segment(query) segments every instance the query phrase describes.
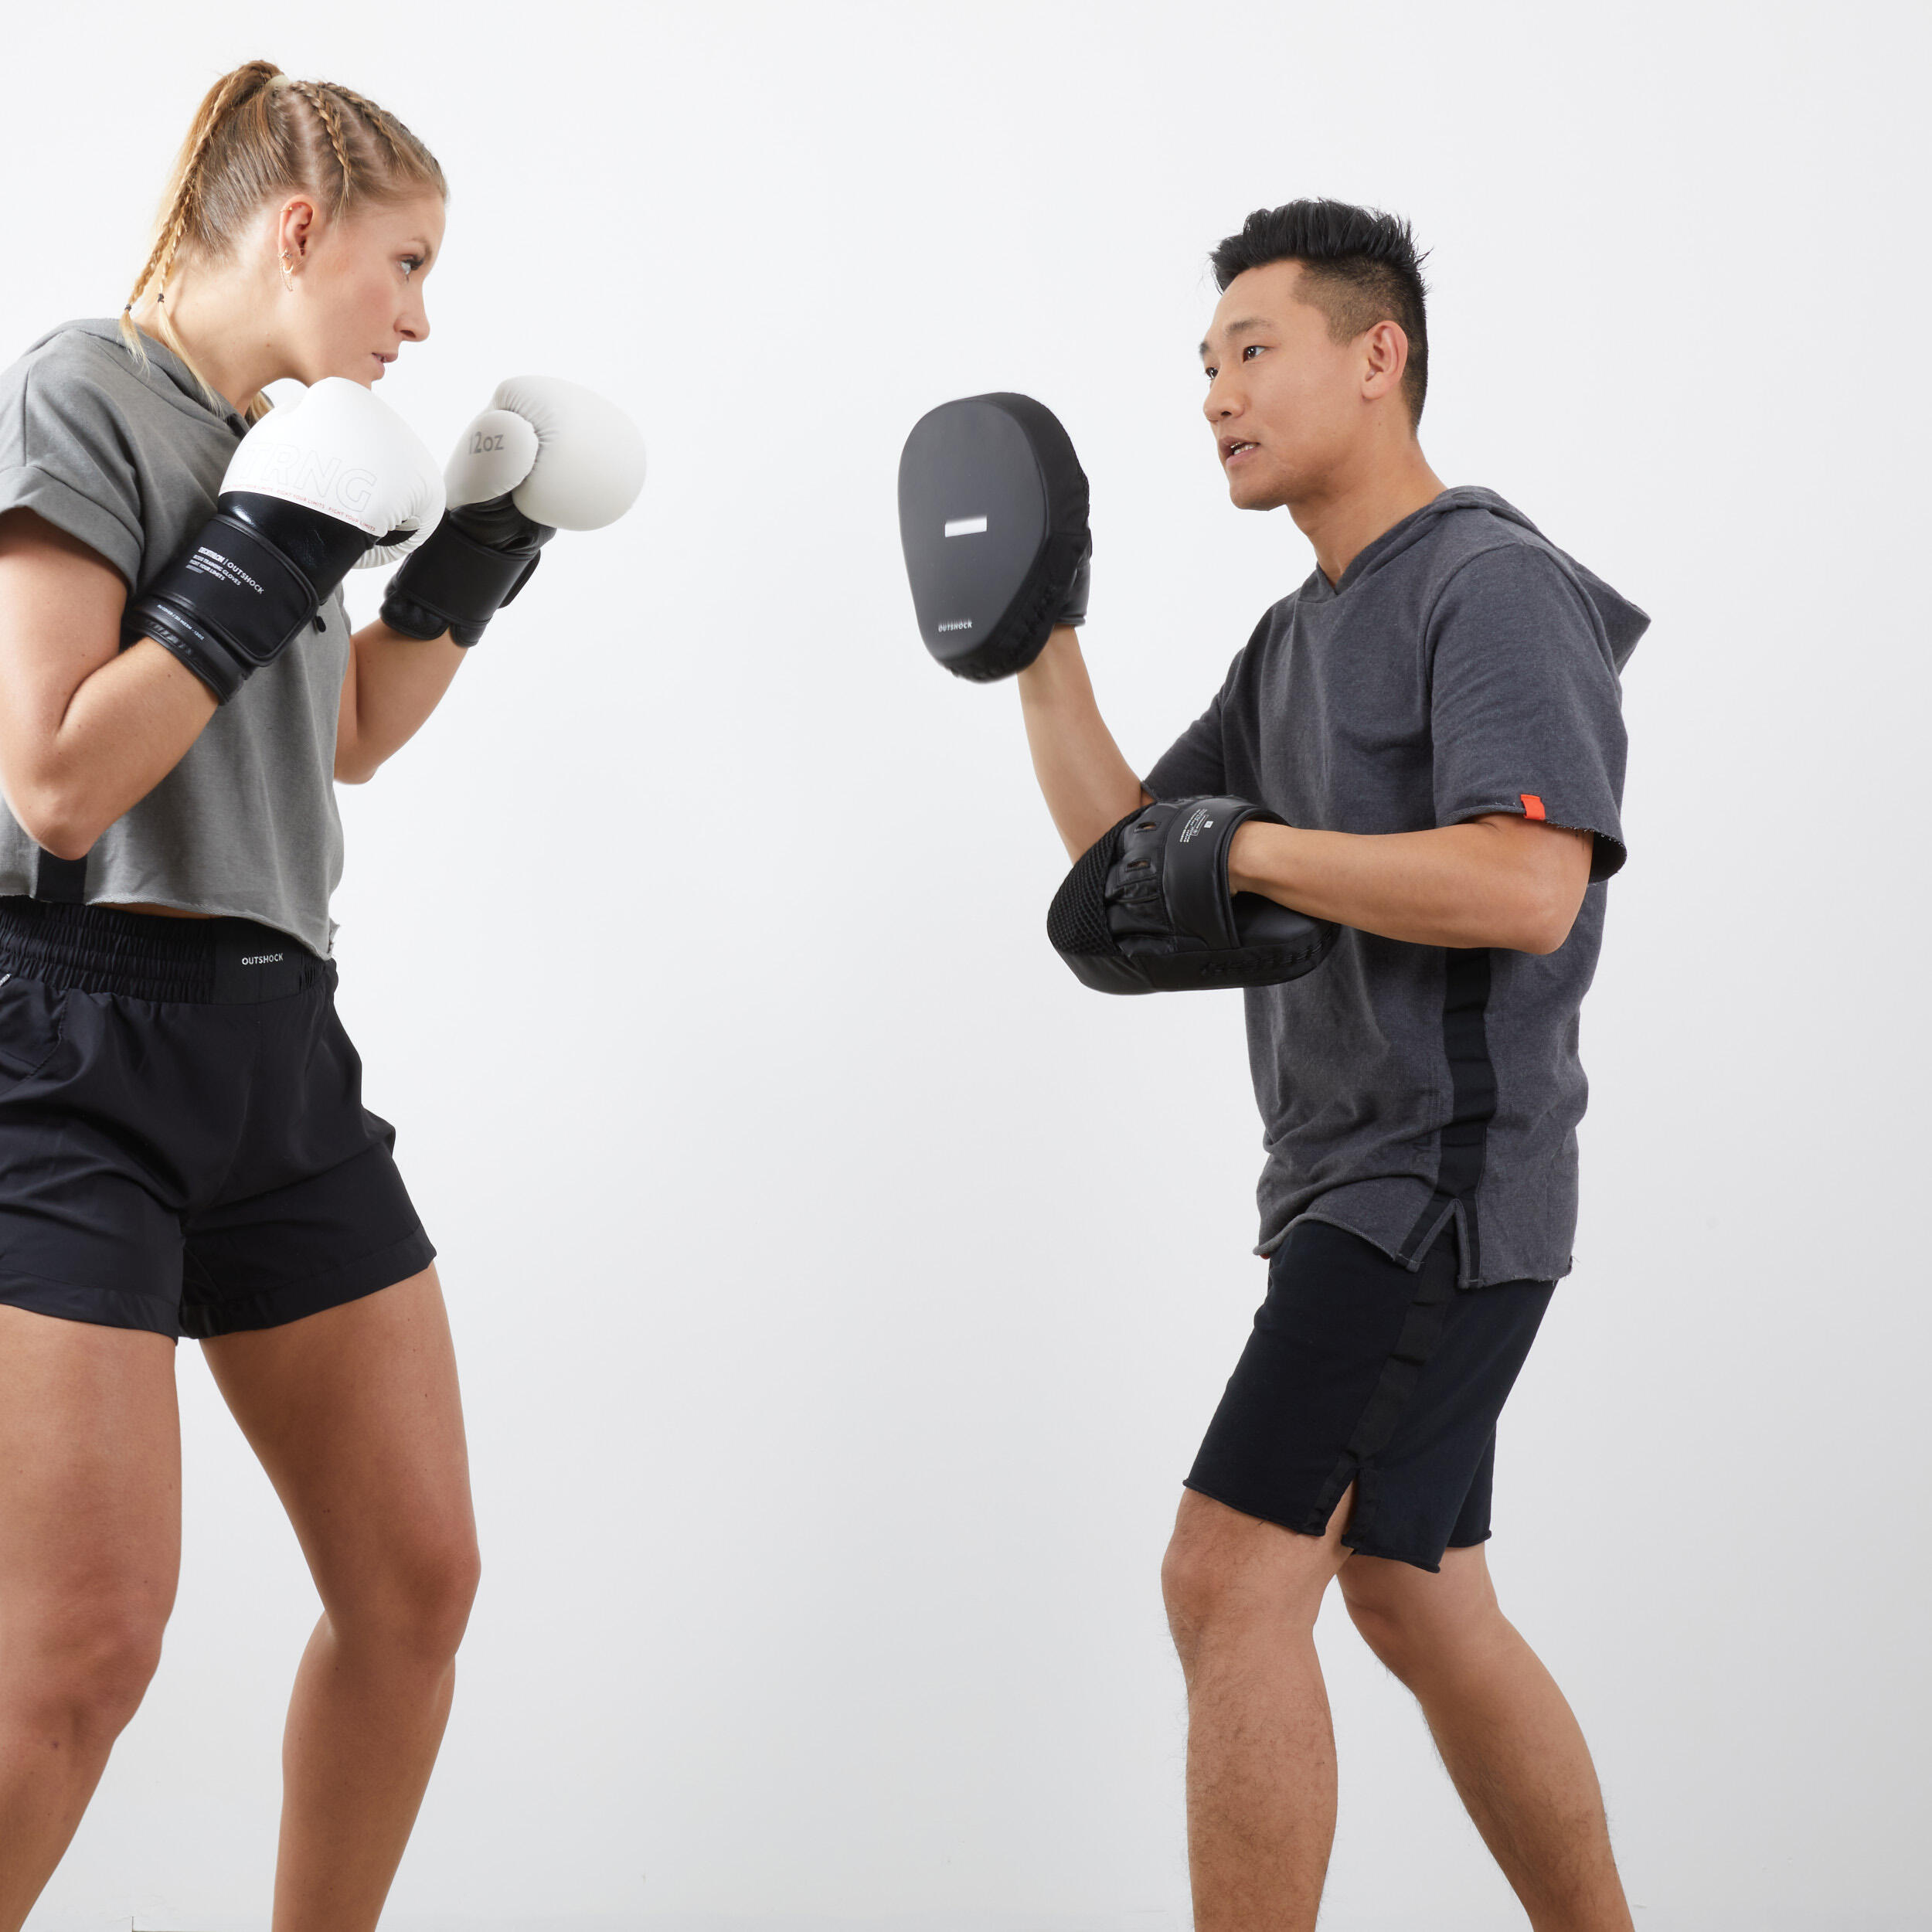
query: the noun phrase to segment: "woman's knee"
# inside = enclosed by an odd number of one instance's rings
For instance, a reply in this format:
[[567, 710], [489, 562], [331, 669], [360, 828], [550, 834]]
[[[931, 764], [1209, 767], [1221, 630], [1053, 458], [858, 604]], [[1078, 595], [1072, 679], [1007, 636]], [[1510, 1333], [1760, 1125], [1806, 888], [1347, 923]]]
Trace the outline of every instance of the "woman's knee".
[[474, 1533], [466, 1529], [423, 1539], [359, 1575], [354, 1583], [324, 1591], [326, 1606], [339, 1636], [347, 1640], [372, 1641], [434, 1664], [447, 1663], [462, 1641], [480, 1580], [480, 1560]]
[[172, 1597], [138, 1585], [95, 1590], [77, 1597], [51, 1598], [10, 1616], [5, 1672], [14, 1694], [9, 1701], [32, 1713], [31, 1720], [67, 1733], [112, 1739], [135, 1714], [158, 1668]]
[[401, 1568], [394, 1597], [400, 1635], [409, 1648], [429, 1658], [454, 1658], [464, 1634], [480, 1580], [480, 1560], [474, 1533], [455, 1533], [415, 1550]]

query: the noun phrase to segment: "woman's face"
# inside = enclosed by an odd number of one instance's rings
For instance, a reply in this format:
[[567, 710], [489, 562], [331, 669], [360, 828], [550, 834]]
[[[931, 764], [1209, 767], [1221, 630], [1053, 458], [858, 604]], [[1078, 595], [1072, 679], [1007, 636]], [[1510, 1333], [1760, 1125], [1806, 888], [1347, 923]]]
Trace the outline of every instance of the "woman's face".
[[327, 376], [343, 376], [368, 387], [379, 379], [405, 342], [421, 342], [430, 332], [422, 285], [441, 245], [446, 212], [440, 196], [426, 192], [402, 202], [366, 206], [338, 219], [326, 219], [307, 200], [294, 198], [281, 211], [272, 292], [278, 299], [277, 335], [294, 376], [307, 385]]

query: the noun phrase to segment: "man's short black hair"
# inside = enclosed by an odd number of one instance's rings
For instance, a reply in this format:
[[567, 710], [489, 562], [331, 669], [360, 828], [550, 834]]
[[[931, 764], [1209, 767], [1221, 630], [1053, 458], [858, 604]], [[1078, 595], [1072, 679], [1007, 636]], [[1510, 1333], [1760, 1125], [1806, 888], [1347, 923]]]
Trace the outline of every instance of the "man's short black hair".
[[1221, 291], [1243, 271], [1278, 260], [1294, 260], [1304, 265], [1301, 287], [1306, 299], [1325, 315], [1333, 341], [1348, 342], [1384, 319], [1396, 321], [1408, 339], [1408, 355], [1403, 386], [1413, 423], [1420, 423], [1428, 375], [1424, 290], [1420, 256], [1410, 224], [1396, 216], [1334, 200], [1305, 199], [1250, 213], [1240, 231], [1220, 242], [1209, 257]]

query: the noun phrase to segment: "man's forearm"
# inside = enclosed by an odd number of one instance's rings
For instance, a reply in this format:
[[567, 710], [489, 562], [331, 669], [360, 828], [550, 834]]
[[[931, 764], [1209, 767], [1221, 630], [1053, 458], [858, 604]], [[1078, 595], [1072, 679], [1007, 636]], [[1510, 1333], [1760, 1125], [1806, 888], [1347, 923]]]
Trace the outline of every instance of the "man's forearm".
[[1040, 656], [1017, 677], [1032, 761], [1051, 816], [1070, 858], [1077, 857], [1146, 798], [1138, 775], [1126, 762], [1099, 712], [1073, 628], [1056, 627]]
[[405, 636], [377, 620], [353, 634], [351, 665], [345, 684], [335, 774], [346, 783], [363, 781], [416, 733], [443, 697], [468, 653], [444, 635], [427, 641]]
[[1410, 943], [1456, 947], [1498, 947], [1536, 954], [1553, 952], [1569, 934], [1587, 883], [1592, 843], [1590, 835], [1498, 815], [1461, 825], [1407, 833], [1362, 835], [1249, 822], [1237, 831], [1230, 854], [1230, 883], [1233, 890], [1255, 892], [1316, 917]]

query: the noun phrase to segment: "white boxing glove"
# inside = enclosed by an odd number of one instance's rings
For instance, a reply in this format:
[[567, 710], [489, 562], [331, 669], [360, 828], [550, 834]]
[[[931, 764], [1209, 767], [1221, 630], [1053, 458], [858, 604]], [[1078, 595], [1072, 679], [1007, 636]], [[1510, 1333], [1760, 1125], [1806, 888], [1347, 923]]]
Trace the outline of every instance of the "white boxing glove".
[[645, 478], [642, 437], [627, 415], [593, 391], [561, 379], [530, 376], [509, 379], [498, 386], [490, 406], [468, 426], [444, 473], [449, 510], [430, 539], [410, 556], [389, 585], [382, 612], [383, 621], [403, 634], [428, 638], [448, 633], [460, 645], [474, 645], [495, 613], [516, 594], [535, 567], [541, 547], [558, 529], [591, 530], [614, 522], [634, 503]]
[[355, 566], [399, 558], [427, 536], [444, 513], [446, 491], [429, 452], [398, 415], [368, 389], [344, 377], [323, 378], [288, 404], [273, 409], [247, 431], [223, 475], [222, 495], [243, 491], [308, 509], [359, 529], [372, 540]]
[[224, 475], [215, 515], [128, 606], [123, 627], [130, 637], [151, 636], [175, 654], [226, 702], [252, 673], [274, 659], [317, 614], [348, 573], [375, 549], [396, 556], [422, 542], [444, 513], [444, 489], [431, 457], [400, 419], [366, 389], [344, 378], [326, 378], [256, 423], [239, 444]]
[[467, 428], [444, 473], [449, 504], [470, 505], [509, 492], [519, 510], [534, 523], [577, 531], [600, 528], [619, 519], [636, 500], [645, 479], [645, 454], [641, 436], [627, 414], [589, 389], [557, 378], [525, 375], [500, 383], [489, 406]]

